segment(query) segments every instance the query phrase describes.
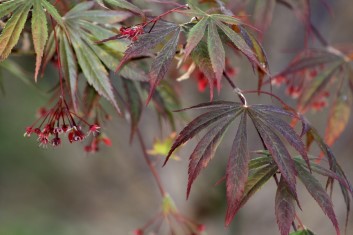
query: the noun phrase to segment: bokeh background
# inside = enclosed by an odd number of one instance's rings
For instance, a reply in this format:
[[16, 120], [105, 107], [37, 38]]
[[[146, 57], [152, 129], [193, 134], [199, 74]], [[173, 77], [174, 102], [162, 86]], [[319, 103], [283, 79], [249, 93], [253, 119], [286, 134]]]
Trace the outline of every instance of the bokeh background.
[[[161, 199], [155, 183], [143, 159], [139, 146], [134, 142], [129, 145], [129, 127], [120, 117], [114, 117], [112, 121], [105, 126], [105, 130], [112, 140], [113, 146], [109, 148], [102, 148], [98, 154], [88, 155], [83, 151], [83, 144], [65, 144], [55, 149], [51, 148], [45, 149], [38, 147], [34, 138], [23, 138], [25, 127], [29, 125], [36, 119], [35, 114], [38, 108], [46, 105], [50, 96], [47, 92], [55, 83], [57, 76], [52, 68], [45, 77], [34, 84], [29, 85], [3, 70], [1, 72], [4, 91], [0, 99], [0, 235], [125, 235], [142, 225], [154, 215], [160, 208]], [[206, 225], [208, 234], [239, 234], [260, 234], [267, 235], [278, 234], [274, 211], [275, 184], [270, 182], [256, 194], [238, 214], [229, 228], [224, 228], [225, 202], [224, 185], [212, 186], [224, 173], [226, 159], [229, 151], [234, 131], [225, 137], [216, 157], [207, 170], [202, 173], [194, 186], [189, 201], [185, 200], [187, 176], [187, 158], [192, 150], [192, 142], [184, 147], [178, 154], [182, 161], [171, 161], [162, 169], [163, 157], [153, 157], [167, 190], [172, 196], [181, 212]], [[277, 6], [273, 23], [264, 38], [264, 47], [267, 52], [272, 72], [277, 72], [283, 69], [303, 44], [303, 27], [293, 14], [284, 7]], [[330, 43], [353, 43], [353, 0], [328, 0], [335, 14], [329, 15], [319, 2], [314, 0], [312, 4], [313, 12], [312, 20]], [[302, 203], [303, 212], [298, 212], [306, 225], [318, 234], [323, 235], [335, 234], [331, 223], [307, 192], [299, 185], [299, 197]], [[352, 117], [346, 130], [334, 146], [333, 150], [351, 182], [353, 181], [353, 131]], [[145, 137], [148, 148], [151, 148], [154, 138], [161, 137], [155, 113], [147, 108], [140, 125]], [[183, 107], [209, 99], [207, 94], [199, 94], [195, 80], [190, 80], [180, 84], [180, 89]], [[255, 88], [257, 81], [250, 66], [244, 59], [234, 58], [240, 73], [236, 79], [238, 86], [244, 89]], [[342, 230], [344, 225], [345, 207], [339, 189], [335, 188], [333, 201]], [[319, 113], [308, 113], [308, 118], [323, 134], [327, 117], [327, 109]], [[29, 71], [34, 70], [34, 57], [22, 56], [14, 58]], [[251, 103], [272, 103], [266, 97], [248, 96]], [[236, 98], [225, 85], [220, 98], [231, 100]], [[284, 88], [273, 90], [289, 103], [294, 104], [285, 94]], [[350, 218], [348, 234], [353, 234], [353, 222]], [[30, 74], [23, 78], [30, 82], [32, 78]], [[148, 3], [151, 9], [155, 9], [157, 4]], [[136, 1], [137, 5], [145, 6], [143, 1]], [[164, 128], [164, 136], [168, 135], [168, 128]], [[188, 113], [188, 118], [195, 117], [194, 113]], [[179, 122], [178, 131], [183, 127]], [[248, 143], [256, 141], [253, 137]], [[249, 146], [256, 148], [256, 144]]]

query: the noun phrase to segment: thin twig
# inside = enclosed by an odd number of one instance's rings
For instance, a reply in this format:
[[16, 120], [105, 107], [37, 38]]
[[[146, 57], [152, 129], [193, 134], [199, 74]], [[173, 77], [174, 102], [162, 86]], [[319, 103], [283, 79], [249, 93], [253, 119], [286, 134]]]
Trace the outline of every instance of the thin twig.
[[136, 133], [138, 137], [139, 142], [141, 147], [144, 158], [150, 170], [154, 177], [162, 197], [164, 197], [167, 195], [162, 184], [160, 177], [156, 169], [150, 159], [149, 155], [148, 155], [145, 143], [140, 131], [139, 128], [136, 128]]
[[225, 71], [223, 71], [223, 75], [226, 79], [229, 84], [233, 89], [233, 91], [237, 94], [243, 105], [247, 107], [248, 106], [247, 101], [243, 93], [233, 82], [230, 78]]

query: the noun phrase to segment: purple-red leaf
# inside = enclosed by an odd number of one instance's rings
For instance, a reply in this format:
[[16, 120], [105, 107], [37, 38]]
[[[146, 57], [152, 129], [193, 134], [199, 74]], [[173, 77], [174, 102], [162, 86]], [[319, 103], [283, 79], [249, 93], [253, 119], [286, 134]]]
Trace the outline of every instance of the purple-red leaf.
[[125, 52], [124, 55], [117, 68], [116, 71], [119, 71], [124, 64], [132, 58], [147, 54], [160, 43], [166, 40], [166, 38], [170, 34], [180, 29], [179, 25], [160, 20], [155, 25], [151, 32], [146, 32], [138, 37], [137, 41], [131, 43], [128, 48]]
[[190, 108], [185, 108], [180, 110], [176, 110], [175, 112], [179, 112], [188, 110], [193, 109], [216, 109], [221, 108], [219, 109], [225, 108], [229, 108], [236, 107], [240, 108], [242, 105], [241, 103], [226, 101], [211, 101], [213, 102], [208, 102], [199, 104], [194, 106], [188, 107]]
[[336, 61], [340, 61], [342, 59], [341, 58], [333, 54], [329, 53], [325, 51], [313, 51], [310, 53], [306, 52], [300, 53], [288, 66], [284, 71], [279, 74], [285, 76], [287, 75], [299, 72], [304, 70], [311, 69], [317, 67], [321, 65], [328, 64]]
[[151, 86], [150, 88], [150, 92], [148, 100], [151, 98], [151, 95], [154, 91], [156, 87], [165, 75], [166, 74], [171, 63], [173, 58], [174, 58], [177, 46], [179, 39], [180, 27], [175, 30], [175, 31], [172, 37], [171, 38], [164, 46], [152, 63], [150, 72], [149, 74]]
[[219, 35], [218, 32], [216, 24], [212, 21], [211, 21], [208, 26], [208, 36], [207, 40], [208, 50], [213, 70], [215, 73], [217, 81], [217, 87], [219, 91], [220, 89], [220, 82], [222, 78], [224, 69], [225, 69], [225, 52]]
[[280, 171], [288, 184], [289, 187], [295, 198], [297, 198], [296, 189], [296, 177], [297, 173], [294, 166], [294, 162], [285, 146], [281, 140], [276, 133], [271, 130], [262, 120], [257, 117], [255, 113], [249, 108], [249, 114], [264, 144], [271, 154], [277, 165]]
[[331, 200], [329, 196], [321, 185], [317, 179], [316, 179], [306, 170], [300, 164], [296, 163], [295, 165], [298, 172], [298, 175], [300, 179], [303, 183], [308, 191], [311, 195], [317, 202], [324, 212], [329, 218], [332, 222], [336, 230], [337, 235], [340, 235], [340, 232], [338, 224], [335, 213], [333, 209], [333, 205]]
[[216, 110], [216, 113], [214, 110], [203, 114], [199, 116], [189, 123], [179, 134], [169, 152], [166, 158], [164, 165], [165, 165], [173, 151], [178, 147], [187, 141], [192, 138], [202, 130], [218, 120], [221, 119], [225, 118], [230, 115], [234, 115], [238, 110], [239, 112], [240, 107], [234, 106], [236, 107], [228, 108], [220, 108]]
[[281, 232], [281, 235], [288, 235], [290, 230], [291, 225], [295, 217], [295, 201], [291, 192], [287, 185], [287, 184], [283, 177], [281, 177], [277, 190], [275, 200], [275, 212], [277, 220], [277, 223]]
[[228, 226], [234, 217], [237, 210], [241, 202], [248, 177], [248, 171], [249, 155], [247, 145], [247, 140], [246, 119], [247, 115], [246, 112], [243, 112], [235, 138], [233, 143], [228, 162], [226, 172], [226, 184], [227, 204], [228, 204], [225, 224]]
[[277, 131], [278, 132], [288, 141], [288, 143], [298, 151], [306, 162], [309, 169], [310, 169], [310, 162], [307, 153], [306, 148], [300, 137], [287, 122], [273, 115], [267, 114], [269, 113], [261, 112], [260, 110], [252, 109], [255, 114], [256, 112], [257, 118], [258, 118], [270, 128]]
[[188, 174], [189, 174], [188, 184], [187, 189], [187, 199], [190, 193], [191, 187], [194, 181], [199, 174], [202, 169], [206, 168], [209, 162], [213, 157], [220, 142], [223, 135], [230, 124], [238, 115], [230, 113], [223, 119], [216, 122], [214, 127], [206, 134], [204, 136], [198, 143], [190, 157]]

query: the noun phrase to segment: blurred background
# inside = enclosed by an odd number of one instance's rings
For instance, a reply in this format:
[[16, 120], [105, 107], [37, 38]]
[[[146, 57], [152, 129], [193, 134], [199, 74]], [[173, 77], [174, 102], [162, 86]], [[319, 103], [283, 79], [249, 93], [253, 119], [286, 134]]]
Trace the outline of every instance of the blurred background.
[[[141, 226], [158, 212], [161, 204], [161, 199], [156, 185], [143, 159], [141, 151], [136, 141], [129, 143], [130, 126], [117, 116], [103, 128], [108, 135], [112, 141], [112, 147], [102, 148], [98, 153], [91, 155], [83, 151], [83, 144], [64, 144], [58, 148], [39, 148], [35, 138], [23, 138], [24, 129], [35, 121], [38, 108], [46, 105], [50, 97], [46, 92], [55, 84], [56, 72], [53, 68], [35, 85], [30, 81], [33, 77], [26, 78], [30, 85], [2, 70], [2, 83], [4, 92], [0, 100], [0, 235], [102, 235], [124, 235]], [[188, 143], [178, 154], [180, 161], [171, 161], [162, 169], [163, 157], [153, 157], [166, 189], [173, 198], [180, 212], [207, 226], [207, 234], [260, 234], [265, 235], [279, 234], [274, 213], [275, 184], [271, 181], [255, 195], [237, 215], [229, 228], [224, 228], [225, 204], [225, 185], [213, 186], [223, 175], [234, 131], [229, 132], [218, 151], [216, 157], [195, 183], [189, 201], [185, 199], [186, 190], [188, 157], [191, 152], [195, 142]], [[291, 11], [277, 5], [272, 25], [264, 37], [264, 45], [273, 74], [282, 70], [302, 47], [304, 35], [303, 27]], [[318, 1], [312, 1], [313, 14], [312, 18], [313, 22], [330, 43], [353, 43], [353, 0], [330, 0], [329, 3], [334, 13], [330, 15]], [[299, 196], [303, 211], [298, 213], [305, 225], [317, 234], [324, 235], [334, 234], [334, 229], [329, 220], [302, 186], [298, 184]], [[334, 152], [351, 182], [353, 182], [353, 122], [352, 117], [347, 129], [333, 147]], [[151, 149], [154, 138], [169, 135], [167, 127], [161, 135], [155, 113], [148, 109], [144, 113], [140, 126], [146, 139], [147, 148]], [[208, 99], [208, 93], [198, 93], [195, 80], [190, 79], [180, 84], [180, 90], [183, 108]], [[257, 81], [248, 62], [237, 57], [233, 63], [240, 70], [235, 82], [243, 89], [255, 89]], [[343, 230], [345, 215], [345, 206], [339, 188], [335, 187], [333, 199], [339, 222]], [[327, 110], [317, 113], [308, 113], [307, 117], [323, 134], [327, 119]], [[34, 70], [34, 57], [25, 56], [14, 58], [29, 71]], [[250, 103], [271, 103], [271, 99], [249, 95]], [[229, 88], [225, 85], [220, 99], [234, 100], [234, 96]], [[283, 88], [274, 88], [274, 92], [290, 104], [296, 104], [286, 96]], [[351, 216], [347, 234], [353, 234], [352, 214]], [[255, 137], [249, 141], [251, 149], [256, 149]], [[188, 118], [195, 117], [196, 113], [188, 112]], [[145, 7], [143, 1], [136, 1], [137, 5]], [[181, 130], [183, 123], [178, 123], [177, 130]], [[157, 5], [149, 3], [152, 9]]]

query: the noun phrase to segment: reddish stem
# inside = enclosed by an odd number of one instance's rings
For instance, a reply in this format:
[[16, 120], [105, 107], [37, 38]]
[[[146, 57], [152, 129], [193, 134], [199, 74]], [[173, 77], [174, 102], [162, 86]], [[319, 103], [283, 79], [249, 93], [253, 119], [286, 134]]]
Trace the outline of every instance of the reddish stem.
[[188, 8], [188, 6], [184, 5], [180, 5], [182, 6], [179, 6], [168, 11], [158, 16], [147, 22], [142, 25], [142, 27], [144, 27], [153, 22], [154, 23], [161, 19], [163, 17], [177, 10], [184, 8]]
[[144, 158], [150, 170], [154, 177], [162, 197], [164, 197], [167, 195], [162, 184], [160, 177], [149, 156], [147, 153], [147, 151], [146, 146], [140, 131], [139, 128], [136, 128], [136, 133], [138, 137], [139, 142], [143, 153]]
[[61, 63], [61, 59], [60, 56], [58, 43], [57, 34], [55, 26], [54, 21], [51, 15], [50, 14], [51, 24], [53, 29], [55, 42], [56, 51], [57, 55], [58, 65], [59, 78], [60, 82], [61, 96], [64, 97], [63, 81], [63, 77], [61, 69], [62, 69]]

